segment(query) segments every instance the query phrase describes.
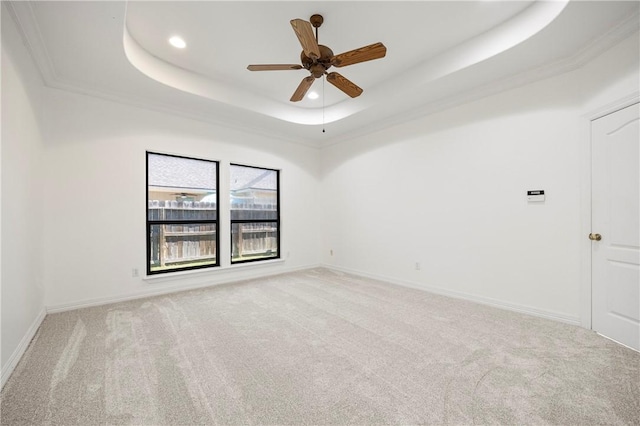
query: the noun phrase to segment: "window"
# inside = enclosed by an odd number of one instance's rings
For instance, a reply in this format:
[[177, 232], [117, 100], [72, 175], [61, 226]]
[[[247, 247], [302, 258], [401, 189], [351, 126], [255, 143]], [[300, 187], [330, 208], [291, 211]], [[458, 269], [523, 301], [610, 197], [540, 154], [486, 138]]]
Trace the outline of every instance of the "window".
[[218, 266], [219, 245], [217, 220], [218, 216], [219, 195], [217, 190], [218, 176], [218, 162], [147, 152], [147, 220], [146, 224], [147, 236], [147, 274], [156, 274], [175, 271]]
[[237, 263], [279, 258], [280, 252], [279, 175], [279, 171], [275, 170], [231, 164], [230, 170], [231, 256], [231, 263]]

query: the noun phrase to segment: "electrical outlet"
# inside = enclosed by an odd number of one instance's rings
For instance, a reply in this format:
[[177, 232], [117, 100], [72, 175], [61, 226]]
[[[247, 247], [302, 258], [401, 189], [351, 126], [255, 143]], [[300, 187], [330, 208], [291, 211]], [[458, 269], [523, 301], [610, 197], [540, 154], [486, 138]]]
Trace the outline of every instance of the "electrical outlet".
[[415, 270], [421, 270], [421, 264], [420, 262], [416, 262], [415, 265]]
[[137, 268], [133, 268], [132, 271], [132, 277], [134, 277], [134, 278], [139, 276], [139, 272]]

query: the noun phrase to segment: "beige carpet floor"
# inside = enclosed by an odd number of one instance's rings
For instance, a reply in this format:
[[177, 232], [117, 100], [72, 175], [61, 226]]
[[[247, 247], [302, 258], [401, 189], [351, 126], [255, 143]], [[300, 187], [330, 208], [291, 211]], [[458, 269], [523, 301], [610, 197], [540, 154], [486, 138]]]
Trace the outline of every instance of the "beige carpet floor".
[[379, 424], [478, 424], [539, 425], [640, 424], [640, 354], [605, 339], [586, 329], [321, 269], [300, 272], [46, 316], [37, 335], [1, 393], [1, 425], [34, 424], [77, 425], [130, 424], [163, 425], [264, 424], [280, 425]]

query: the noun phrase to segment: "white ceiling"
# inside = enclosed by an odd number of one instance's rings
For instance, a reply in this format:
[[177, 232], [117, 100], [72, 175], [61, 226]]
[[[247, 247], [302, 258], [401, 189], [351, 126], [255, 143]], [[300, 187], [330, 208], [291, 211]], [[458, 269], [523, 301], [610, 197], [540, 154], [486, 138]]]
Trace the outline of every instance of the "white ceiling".
[[[638, 29], [639, 1], [563, 1], [545, 2], [523, 1], [383, 1], [321, 2], [220, 1], [58, 2], [11, 2], [8, 9], [17, 21], [47, 85], [139, 105], [315, 146], [334, 143], [491, 93], [575, 68]], [[388, 49], [384, 59], [339, 68], [340, 73], [364, 89], [362, 96], [352, 99], [319, 78], [311, 88], [320, 94], [319, 99], [290, 103], [289, 98], [307, 71], [249, 72], [246, 65], [268, 63], [299, 63], [301, 47], [288, 21], [295, 18], [309, 19], [314, 12], [325, 16], [319, 32], [319, 42], [330, 47], [335, 54], [382, 41]], [[168, 38], [176, 33], [187, 41], [187, 48], [179, 51], [168, 44]]]

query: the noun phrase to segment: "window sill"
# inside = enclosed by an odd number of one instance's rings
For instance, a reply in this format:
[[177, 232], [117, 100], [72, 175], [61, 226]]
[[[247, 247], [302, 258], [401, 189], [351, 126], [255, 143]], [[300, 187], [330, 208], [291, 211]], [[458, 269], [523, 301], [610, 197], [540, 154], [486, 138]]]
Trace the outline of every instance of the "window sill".
[[235, 264], [211, 268], [171, 272], [154, 275], [145, 275], [141, 280], [153, 283], [174, 280], [177, 278], [203, 277], [202, 276], [215, 274], [221, 271], [225, 271], [228, 272], [234, 270], [249, 269], [253, 269], [265, 266], [284, 263], [285, 259], [279, 258], [281, 259], [273, 259], [262, 261], [251, 262]]

